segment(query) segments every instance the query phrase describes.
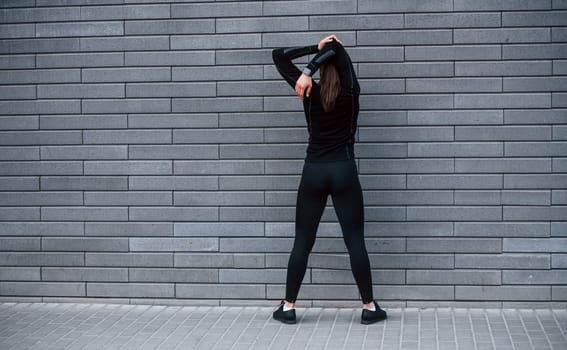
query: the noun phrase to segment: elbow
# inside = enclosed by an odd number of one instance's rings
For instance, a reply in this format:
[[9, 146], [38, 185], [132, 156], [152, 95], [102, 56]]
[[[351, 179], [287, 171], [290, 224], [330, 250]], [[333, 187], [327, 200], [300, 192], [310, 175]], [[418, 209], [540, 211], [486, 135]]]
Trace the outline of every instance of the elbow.
[[281, 48], [277, 48], [272, 50], [272, 58], [275, 63], [280, 57], [281, 57], [283, 53], [283, 49]]

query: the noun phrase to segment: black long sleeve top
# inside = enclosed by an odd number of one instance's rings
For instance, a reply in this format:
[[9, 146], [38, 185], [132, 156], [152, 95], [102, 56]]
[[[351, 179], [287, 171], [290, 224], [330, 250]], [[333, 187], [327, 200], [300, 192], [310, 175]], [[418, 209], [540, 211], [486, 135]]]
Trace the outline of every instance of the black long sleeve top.
[[334, 40], [326, 44], [319, 52], [317, 45], [301, 47], [279, 48], [273, 50], [272, 54], [275, 65], [282, 77], [294, 88], [297, 81], [302, 73], [292, 62], [293, 59], [310, 54], [316, 54], [302, 72], [311, 76], [319, 69], [321, 65], [329, 60], [338, 68], [341, 90], [336, 100], [334, 109], [328, 112], [324, 111], [320, 96], [320, 85], [314, 81], [310, 96], [304, 98], [303, 104], [309, 135], [309, 141], [306, 153], [305, 161], [332, 161], [354, 159], [354, 144], [359, 108], [359, 100], [360, 88], [350, 59], [344, 47]]

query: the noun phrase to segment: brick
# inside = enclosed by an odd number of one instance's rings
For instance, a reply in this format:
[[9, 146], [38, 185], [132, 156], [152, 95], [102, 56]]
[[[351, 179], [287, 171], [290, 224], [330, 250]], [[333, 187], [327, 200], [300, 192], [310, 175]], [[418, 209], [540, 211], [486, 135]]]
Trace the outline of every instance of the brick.
[[17, 147], [2, 147], [2, 151], [0, 154], [0, 160], [12, 160], [16, 161], [21, 160], [39, 160], [39, 147], [31, 146], [25, 146], [21, 147], [15, 146]]
[[54, 130], [63, 129], [125, 129], [127, 125], [127, 119], [125, 114], [95, 114], [91, 115], [49, 115], [45, 116], [43, 115], [39, 117], [40, 127], [42, 129], [56, 129]]
[[40, 268], [29, 267], [4, 267], [0, 269], [0, 278], [4, 281], [39, 281], [41, 277], [40, 276]]
[[359, 83], [361, 90], [365, 93], [371, 94], [388, 93], [401, 93], [405, 92], [405, 84], [404, 80], [400, 79], [375, 79], [369, 80], [368, 78], [364, 80], [360, 80]]
[[0, 245], [3, 251], [40, 251], [40, 238], [26, 238], [16, 237], [18, 238], [12, 237], [10, 238], [0, 237]]
[[566, 11], [515, 11], [513, 12], [502, 12], [502, 26], [507, 27], [543, 26], [562, 26], [565, 22]]
[[214, 83], [128, 83], [126, 86], [126, 97], [186, 97], [209, 96], [215, 96], [216, 92], [216, 87]]
[[162, 35], [175, 34], [186, 34], [209, 33], [215, 33], [215, 22], [213, 19], [179, 20], [165, 20], [128, 21], [124, 22], [125, 35], [138, 34], [158, 34]]
[[216, 18], [215, 23], [216, 33], [242, 33], [251, 32], [256, 33], [273, 32], [296, 31], [306, 30], [314, 28], [308, 28], [308, 17], [304, 16], [296, 16], [292, 17], [269, 17], [247, 18]]
[[[130, 66], [184, 66], [188, 65], [192, 66], [211, 65], [215, 63], [215, 51], [208, 51], [200, 50], [198, 51], [163, 51], [165, 52], [155, 51], [125, 52], [124, 55], [125, 65]], [[165, 69], [158, 69], [161, 71]]]
[[129, 237], [146, 236], [173, 236], [173, 224], [169, 223], [141, 222], [86, 222], [84, 230], [86, 236], [125, 236]]
[[500, 18], [500, 13], [494, 12], [483, 12], [473, 13], [470, 12], [466, 13], [446, 13], [404, 14], [404, 26], [407, 28], [445, 28], [488, 27], [498, 27], [501, 25]]
[[219, 178], [219, 186], [221, 190], [296, 190], [300, 180], [299, 176], [271, 175], [265, 175], [253, 176], [255, 175], [225, 176], [220, 175]]
[[567, 140], [567, 127], [563, 126], [553, 126], [552, 135], [553, 133], [553, 140]]
[[[219, 269], [218, 278], [220, 283], [276, 283], [280, 282], [286, 278], [286, 269]], [[309, 283], [309, 273], [306, 273], [302, 282]]]
[[95, 191], [97, 192], [84, 192], [84, 201], [85, 205], [96, 205], [100, 206], [109, 205], [171, 205], [173, 201], [171, 192], [143, 191], [135, 192], [137, 191], [119, 192], [115, 191], [109, 192]]
[[[553, 63], [553, 74], [558, 75], [564, 74], [563, 75], [567, 74], [567, 60], [554, 60]], [[0, 57], [0, 62], [2, 62], [1, 59]]]
[[546, 252], [553, 253], [551, 252], [559, 253], [563, 252], [565, 247], [567, 247], [567, 238], [503, 238], [503, 251], [510, 252]]
[[481, 253], [498, 253], [502, 251], [501, 239], [497, 238], [446, 238], [442, 239], [438, 237], [434, 238], [412, 238], [407, 240], [406, 252], [412, 252], [453, 253], [472, 253], [476, 252]]
[[133, 145], [129, 147], [129, 158], [132, 159], [206, 159], [218, 159], [218, 145], [168, 145], [146, 146], [141, 146]]
[[508, 284], [526, 284], [531, 285], [535, 284], [540, 285], [556, 284], [560, 284], [567, 279], [567, 271], [539, 270], [504, 270], [502, 273], [502, 277], [503, 283]]
[[[23, 161], [19, 162], [4, 162], [0, 163], [0, 175], [16, 175], [20, 176], [25, 175], [65, 175], [82, 174], [82, 166], [80, 161], [73, 162], [45, 161]], [[44, 190], [43, 186], [41, 190]]]
[[465, 286], [455, 286], [455, 299], [476, 300], [520, 300], [524, 301], [531, 300], [550, 300], [551, 291], [549, 286]]
[[181, 253], [175, 253], [175, 267], [182, 267], [229, 268], [264, 268], [264, 254], [254, 254], [248, 253], [244, 254], [232, 253]]
[[65, 205], [83, 205], [82, 193], [78, 192], [49, 192], [45, 191], [37, 192], [17, 192], [12, 192], [0, 193], [0, 204], [7, 206], [15, 206], [36, 205], [40, 206]]
[[[499, 45], [452, 45], [448, 46], [422, 45], [420, 46], [404, 46], [405, 61], [448, 61], [450, 60], [459, 61], [480, 60], [478, 61], [501, 59], [501, 50]], [[447, 66], [452, 64], [447, 62], [443, 63], [438, 63]], [[424, 62], [423, 64], [427, 64], [431, 65], [433, 62]], [[445, 76], [453, 74], [445, 74]]]
[[363, 63], [359, 64], [359, 69], [358, 74], [360, 78], [371, 78], [414, 77], [432, 77], [453, 76], [453, 63], [443, 62], [423, 62], [417, 63], [406, 62], [402, 63]]
[[171, 4], [171, 18], [190, 18], [213, 17], [212, 14], [214, 14], [214, 18], [221, 17], [237, 17], [260, 16], [262, 15], [262, 3], [257, 1], [251, 1], [247, 2], [243, 2], [233, 3], [229, 2], [223, 3], [211, 3], [189, 4]]
[[549, 93], [534, 93], [528, 94], [516, 93], [502, 93], [500, 94], [455, 94], [454, 99], [454, 104], [456, 108], [476, 108], [480, 106], [483, 108], [547, 108], [551, 107], [551, 97]]
[[106, 98], [125, 97], [124, 88], [124, 84], [46, 84], [37, 86], [37, 98]]
[[567, 107], [567, 93], [552, 93], [552, 107]]
[[142, 81], [146, 82], [151, 81], [169, 81], [171, 76], [169, 68], [161, 67], [154, 68], [98, 68], [84, 69], [82, 73], [82, 82], [133, 82]]
[[219, 174], [217, 175], [226, 174], [239, 174], [243, 175], [248, 174], [260, 174], [264, 173], [264, 162], [260, 160], [240, 160], [236, 161], [226, 160], [182, 160], [178, 161], [174, 161], [174, 174], [179, 175], [204, 175]]
[[80, 131], [10, 131], [8, 132], [0, 132], [1, 139], [0, 144], [5, 145], [30, 145], [53, 144], [81, 144], [81, 135]]
[[127, 146], [113, 146], [41, 146], [41, 159], [48, 160], [61, 160], [65, 159], [74, 160], [97, 159], [127, 159]]
[[535, 2], [527, 0], [498, 0], [500, 1], [482, 0], [476, 1], [472, 3], [465, 0], [454, 0], [454, 10], [457, 11], [491, 10], [528, 10], [551, 9], [551, 1], [547, 0]]
[[127, 130], [115, 130], [85, 131], [83, 135], [85, 145], [86, 144], [112, 144], [121, 143], [125, 144], [170, 143], [171, 141], [171, 133], [167, 130], [138, 130], [131, 129]]
[[219, 223], [206, 223], [193, 222], [189, 223], [174, 223], [174, 232], [175, 236], [212, 236], [216, 237], [235, 236], [264, 236], [264, 223], [247, 223], [243, 222], [225, 223], [227, 222]]
[[114, 22], [86, 22], [64, 23], [43, 23], [36, 24], [35, 31], [35, 36], [40, 37], [62, 37], [103, 36], [124, 35], [124, 25], [120, 22], [116, 21]]
[[402, 95], [384, 95], [377, 99], [376, 96], [368, 95], [364, 95], [360, 97], [360, 103], [363, 109], [442, 109], [453, 108], [453, 99], [451, 95], [445, 94], [404, 94]]
[[527, 174], [505, 174], [504, 177], [504, 188], [516, 188], [521, 189], [532, 188], [530, 189], [537, 188], [547, 189], [554, 188], [564, 188], [565, 181], [567, 177], [566, 174], [541, 174], [537, 175]]
[[454, 234], [456, 236], [471, 236], [494, 237], [549, 237], [550, 233], [550, 229], [547, 223], [500, 222], [484, 223], [476, 223], [472, 222], [468, 223], [464, 222], [455, 223]]
[[[219, 221], [280, 221], [293, 220], [294, 210], [293, 208], [270, 207], [246, 207], [241, 206], [237, 207], [221, 207], [219, 210]], [[323, 217], [323, 220], [330, 220], [327, 218]]]
[[278, 15], [294, 15], [305, 14], [310, 15], [314, 13], [319, 14], [325, 14], [329, 13], [333, 14], [340, 13], [353, 13], [357, 12], [357, 6], [356, 1], [350, 0], [345, 1], [326, 1], [325, 6], [309, 1], [281, 1], [264, 3], [262, 7], [263, 15], [267, 16]]
[[71, 68], [94, 67], [121, 66], [124, 64], [124, 53], [103, 53], [91, 52], [89, 53], [72, 53], [50, 54], [38, 54], [36, 58], [36, 66], [39, 68]]
[[508, 219], [505, 214], [503, 215], [500, 207], [494, 206], [476, 207], [478, 206], [451, 206], [423, 207], [414, 206], [416, 207], [407, 207], [407, 220], [416, 221], [443, 221], [447, 220], [456, 221], [486, 221]]
[[188, 283], [213, 283], [218, 282], [218, 271], [215, 269], [209, 269], [203, 270], [203, 269], [155, 268], [130, 268], [128, 277], [130, 282], [165, 282]]
[[155, 283], [109, 283], [87, 282], [87, 296], [92, 297], [131, 297], [136, 298], [145, 297], [154, 298], [173, 297], [175, 296], [174, 285], [173, 283], [165, 283], [161, 284]]
[[455, 172], [466, 173], [525, 173], [545, 171], [551, 171], [551, 164], [549, 159], [517, 158], [492, 158], [490, 159], [474, 158], [468, 159], [455, 159]]
[[450, 111], [429, 111], [425, 110], [419, 111], [408, 111], [408, 125], [444, 125], [448, 124], [453, 125], [465, 125], [469, 124], [473, 125], [480, 124], [502, 124], [503, 118], [503, 112], [496, 110], [456, 110], [454, 109]]
[[424, 188], [435, 189], [441, 189], [445, 188], [450, 189], [491, 189], [496, 188], [498, 189], [502, 187], [502, 176], [489, 174], [485, 175], [465, 174], [454, 174], [438, 175], [407, 175], [407, 188], [414, 189], [420, 189]]
[[405, 29], [403, 30], [368, 31], [358, 32], [356, 40], [358, 45], [420, 45], [451, 44], [453, 41], [451, 30], [438, 29], [432, 30], [411, 30]]
[[551, 257], [551, 267], [554, 268], [558, 268], [562, 269], [566, 268], [567, 264], [567, 255], [565, 254], [552, 254]]
[[125, 267], [173, 267], [173, 253], [148, 253], [150, 252], [140, 253], [131, 252], [125, 253], [96, 253], [86, 252], [84, 255], [84, 266], [95, 266], [99, 267], [102, 266]]
[[482, 126], [457, 126], [455, 129], [455, 140], [478, 141], [478, 140], [487, 141], [495, 141], [502, 140], [506, 141], [511, 140], [523, 140], [527, 141], [534, 140], [551, 140], [551, 128], [548, 126], [543, 126], [539, 127], [535, 126], [492, 126], [488, 127]]
[[44, 251], [100, 251], [108, 252], [115, 251], [128, 251], [128, 239], [124, 238], [110, 238], [106, 237], [102, 238], [73, 237], [74, 238], [58, 237], [43, 237], [41, 249]]
[[132, 128], [161, 128], [165, 127], [170, 128], [193, 128], [214, 127], [218, 127], [218, 117], [216, 113], [186, 114], [179, 114], [170, 113], [166, 114], [128, 114], [128, 125]]
[[492, 29], [454, 29], [454, 43], [514, 43], [537, 42], [547, 42], [551, 41], [551, 33], [549, 28], [496, 28]]
[[218, 190], [218, 178], [215, 176], [129, 176], [129, 190], [203, 190], [207, 189], [214, 190]]
[[501, 195], [500, 191], [494, 190], [490, 191], [484, 191], [472, 190], [470, 191], [455, 191], [455, 198], [454, 203], [458, 205], [482, 205], [480, 204], [489, 205], [496, 205], [501, 204]]
[[85, 99], [81, 101], [81, 109], [83, 113], [91, 114], [108, 113], [139, 113], [146, 112], [150, 113], [169, 112], [171, 107], [169, 99], [157, 99], [103, 99], [89, 100]]
[[129, 220], [134, 221], [217, 221], [219, 218], [219, 207], [129, 207]]
[[0, 252], [0, 260], [3, 266], [3, 267], [12, 266], [39, 266], [43, 267], [48, 266], [84, 266], [84, 253], [74, 253], [60, 252], [56, 253], [38, 252]]
[[159, 237], [161, 238], [129, 238], [129, 251], [209, 251], [219, 251], [219, 246], [218, 239], [216, 238], [169, 238]]
[[84, 283], [58, 282], [54, 283], [50, 282], [3, 282], [0, 286], [0, 295], [38, 296], [85, 296], [86, 292]]
[[21, 99], [33, 99], [37, 97], [35, 90], [36, 90], [35, 86], [29, 85], [14, 85], [10, 86], [0, 86], [0, 100]]
[[457, 269], [455, 270], [407, 270], [407, 284], [417, 284], [426, 285], [430, 284], [449, 285], [501, 285], [501, 275], [500, 271], [492, 270], [477, 270]]
[[219, 81], [232, 80], [254, 80], [263, 79], [263, 70], [261, 66], [221, 66], [217, 67], [172, 67], [172, 81], [208, 81], [215, 80]]
[[149, 5], [131, 5], [109, 6], [90, 6], [81, 8], [81, 20], [96, 20], [103, 19], [107, 20], [112, 19], [135, 19], [158, 18], [166, 18], [170, 17], [170, 8], [168, 4], [153, 4]]
[[550, 205], [551, 201], [550, 194], [548, 190], [541, 191], [502, 191], [502, 198], [501, 203], [505, 205], [520, 205], [524, 204], [533, 205]]
[[549, 269], [551, 261], [549, 254], [531, 254], [509, 253], [505, 253], [501, 254], [455, 254], [455, 268], [485, 268], [494, 269], [498, 268], [505, 269]]
[[556, 141], [549, 142], [506, 142], [506, 156], [510, 157], [511, 156], [555, 156], [560, 157], [565, 154], [565, 148], [567, 144], [566, 142]]
[[263, 107], [263, 102], [261, 97], [247, 97], [239, 98], [224, 97], [220, 98], [173, 98], [171, 104], [172, 112], [188, 112], [193, 113], [208, 112], [249, 111], [261, 111]]
[[15, 101], [0, 101], [0, 114], [9, 115], [14, 115], [45, 114], [56, 114], [75, 113], [79, 113], [81, 108], [79, 100], [57, 100], [56, 102], [49, 100], [33, 100], [25, 101], [27, 100]]
[[19, 84], [42, 83], [54, 83], [75, 82], [79, 82], [81, 74], [79, 69], [40, 69], [38, 70], [5, 70], [0, 72], [0, 77], [4, 85], [5, 84]]
[[55, 236], [59, 235], [70, 236], [81, 236], [84, 234], [83, 223], [63, 222], [2, 222], [0, 225], [0, 235], [7, 236], [13, 235], [22, 236]]
[[41, 210], [42, 220], [55, 221], [103, 221], [107, 220], [122, 221], [126, 221], [128, 218], [128, 208], [124, 207], [65, 207], [42, 207]]
[[294, 92], [290, 87], [290, 86], [279, 81], [271, 81], [267, 82], [217, 82], [217, 96], [256, 96], [260, 95], [267, 96], [290, 95]]
[[351, 30], [355, 29], [360, 30], [364, 29], [371, 30], [381, 29], [402, 28], [404, 27], [404, 19], [403, 14], [378, 14], [366, 15], [362, 14], [352, 15], [318, 15], [319, 11], [316, 10], [317, 14], [309, 16], [309, 30]]
[[555, 43], [551, 44], [534, 44], [502, 45], [502, 59], [559, 59], [564, 58], [567, 52], [567, 44], [562, 44]]
[[35, 55], [4, 55], [0, 56], [0, 68], [5, 69], [14, 69], [31, 68], [35, 68]]
[[551, 286], [552, 294], [551, 300], [563, 301], [566, 299], [567, 293], [567, 288], [565, 288], [561, 286]]
[[4, 116], [0, 118], [0, 129], [5, 131], [10, 130], [35, 129], [39, 129], [39, 125], [38, 120], [40, 119], [36, 116]]
[[7, 9], [3, 10], [0, 16], [0, 22], [5, 23], [28, 22], [35, 22], [68, 21], [80, 19], [80, 8], [60, 8], [54, 7], [52, 8], [29, 8]]
[[503, 78], [503, 91], [532, 91], [536, 92], [547, 91], [564, 91], [566, 90], [565, 86], [567, 85], [567, 77], [521, 77], [516, 78], [513, 77], [509, 78]]
[[41, 272], [43, 281], [81, 281], [88, 282], [86, 281], [109, 282], [124, 282], [128, 281], [128, 274], [129, 272], [127, 268], [85, 268], [65, 267], [61, 268], [57, 267], [43, 267]]
[[266, 298], [264, 284], [193, 284], [179, 283], [175, 285], [175, 293], [176, 297], [185, 298], [207, 298], [205, 299], [214, 298], [221, 298], [225, 299], [238, 298], [255, 298], [262, 299]]
[[126, 51], [149, 50], [169, 50], [169, 40], [168, 36], [122, 36], [120, 37], [80, 37], [80, 47], [81, 51]]
[[85, 161], [84, 166], [84, 175], [91, 175], [155, 175], [172, 174], [172, 166], [171, 162], [166, 160], [160, 161], [137, 161], [130, 160], [126, 161]]
[[34, 24], [2, 24], [0, 27], [0, 38], [7, 38], [5, 39], [14, 38], [18, 38], [35, 37], [35, 33]]
[[406, 92], [498, 92], [502, 91], [502, 82], [501, 78], [439, 78], [417, 79], [410, 79], [406, 79]]
[[359, 129], [359, 142], [371, 142], [384, 141], [388, 142], [413, 141], [453, 141], [453, 127], [394, 127], [374, 128], [368, 127]]
[[262, 45], [261, 34], [226, 34], [221, 36], [215, 35], [177, 35], [171, 37], [171, 50], [188, 49], [216, 49], [220, 48], [224, 49], [233, 48], [260, 48]]
[[264, 205], [264, 193], [259, 191], [251, 192], [253, 191], [240, 191], [208, 192], [210, 191], [202, 192], [193, 191], [191, 192], [176, 192], [174, 196], [174, 204], [184, 206], [196, 206], [200, 205], [209, 206], [252, 205]]
[[445, 0], [438, 0], [430, 1], [425, 3], [415, 0], [391, 1], [386, 1], [378, 4], [370, 0], [359, 0], [359, 12], [424, 12], [451, 11], [453, 8], [452, 2]]
[[43, 38], [39, 39], [14, 39], [0, 40], [0, 54], [37, 53], [45, 53], [78, 51], [80, 48], [79, 38], [62, 38], [52, 39]]
[[567, 191], [561, 190], [553, 190], [552, 193], [552, 203], [555, 204], [567, 204]]
[[529, 75], [547, 75], [551, 74], [551, 63], [546, 61], [502, 61], [498, 62], [494, 61], [488, 61], [484, 62], [455, 62], [455, 76], [506, 76]]
[[41, 186], [42, 190], [126, 190], [128, 187], [128, 178], [124, 176], [121, 177], [117, 176], [67, 176], [41, 176]]
[[191, 129], [173, 130], [173, 143], [216, 143], [220, 144], [225, 143], [255, 143], [263, 141], [263, 130], [261, 129], [250, 128], [244, 129], [235, 129], [233, 128], [229, 129]]

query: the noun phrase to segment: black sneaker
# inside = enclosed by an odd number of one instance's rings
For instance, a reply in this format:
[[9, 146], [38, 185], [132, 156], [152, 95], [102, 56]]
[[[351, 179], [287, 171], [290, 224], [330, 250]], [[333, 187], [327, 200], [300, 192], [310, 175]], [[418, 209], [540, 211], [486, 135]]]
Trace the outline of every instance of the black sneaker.
[[296, 322], [296, 318], [295, 309], [291, 309], [286, 311], [282, 310], [285, 303], [283, 299], [280, 304], [278, 308], [278, 309], [273, 312], [273, 318], [287, 324], [295, 324]]
[[364, 309], [362, 310], [361, 321], [362, 324], [370, 324], [383, 320], [387, 318], [387, 314], [386, 311], [382, 310], [376, 302], [377, 301], [373, 301], [373, 302], [375, 306], [375, 311]]

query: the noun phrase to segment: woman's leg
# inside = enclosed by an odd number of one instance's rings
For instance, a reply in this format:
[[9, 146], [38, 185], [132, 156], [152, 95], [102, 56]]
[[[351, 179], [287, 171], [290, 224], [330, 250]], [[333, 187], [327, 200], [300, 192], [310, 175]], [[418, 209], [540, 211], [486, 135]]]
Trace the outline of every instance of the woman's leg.
[[333, 175], [332, 180], [331, 192], [334, 208], [338, 218], [342, 231], [344, 240], [348, 250], [350, 258], [351, 268], [361, 296], [364, 304], [372, 302], [373, 296], [371, 272], [368, 254], [365, 246], [364, 235], [364, 207], [362, 190], [360, 184], [356, 164], [353, 159], [348, 161], [334, 162], [335, 166], [332, 172]]
[[300, 287], [306, 271], [308, 258], [316, 238], [316, 233], [328, 196], [328, 189], [326, 183], [326, 172], [321, 164], [306, 162], [305, 161], [297, 195], [295, 225], [295, 239], [288, 263], [286, 285], [286, 300], [291, 303], [295, 303]]

